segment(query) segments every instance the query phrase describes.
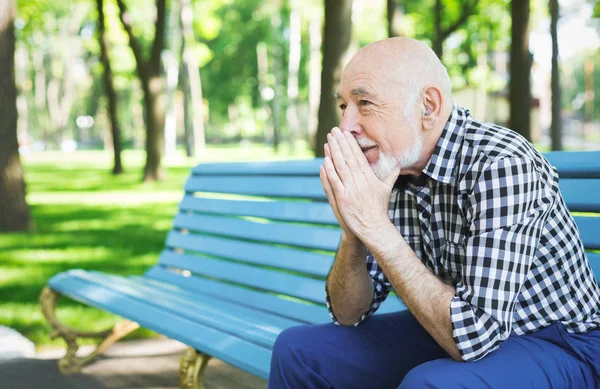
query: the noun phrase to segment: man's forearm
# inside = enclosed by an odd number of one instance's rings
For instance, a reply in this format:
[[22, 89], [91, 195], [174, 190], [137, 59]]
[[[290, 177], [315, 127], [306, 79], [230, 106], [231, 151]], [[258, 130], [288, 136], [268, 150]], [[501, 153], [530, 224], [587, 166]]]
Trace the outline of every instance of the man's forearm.
[[455, 294], [454, 288], [445, 284], [427, 269], [391, 223], [388, 227], [378, 230], [376, 234], [365, 239], [365, 243], [390, 281], [395, 291], [400, 297], [419, 322], [450, 356], [457, 361], [462, 360], [453, 338], [450, 311], [450, 303]]
[[359, 321], [361, 316], [367, 311], [372, 301], [373, 293], [373, 283], [367, 271], [365, 262], [366, 254], [366, 249], [362, 242], [354, 236], [342, 234], [342, 239], [336, 257], [335, 261], [327, 278], [327, 289], [330, 300], [331, 308], [338, 322], [343, 325], [352, 325]]

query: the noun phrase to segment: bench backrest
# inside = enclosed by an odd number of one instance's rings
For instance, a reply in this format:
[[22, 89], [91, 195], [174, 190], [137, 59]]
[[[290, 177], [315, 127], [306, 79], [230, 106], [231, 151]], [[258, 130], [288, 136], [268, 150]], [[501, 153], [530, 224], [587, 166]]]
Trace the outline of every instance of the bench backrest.
[[600, 280], [600, 151], [590, 151], [588, 152], [549, 152], [544, 155], [558, 170], [560, 179], [559, 184], [563, 197], [578, 226], [582, 240], [595, 275], [597, 280]]
[[324, 194], [318, 175], [320, 160], [268, 163], [200, 164], [193, 171], [185, 186], [185, 195], [158, 264], [148, 272], [147, 276], [161, 279], [195, 291], [237, 301], [241, 300], [247, 305], [305, 322], [324, 322], [329, 320], [324, 304], [325, 277], [331, 265], [341, 232]]
[[[261, 163], [227, 163], [198, 165], [185, 185], [185, 195], [157, 265], [150, 269], [145, 275], [203, 294], [237, 302], [241, 301], [248, 306], [304, 322], [326, 322], [330, 320], [325, 309], [325, 278], [331, 265], [341, 232], [322, 189], [318, 173], [323, 159]], [[575, 215], [586, 249], [600, 251], [600, 152], [584, 153], [549, 153], [548, 158], [559, 170], [561, 177], [560, 186], [568, 206]], [[597, 278], [600, 278], [600, 254], [589, 252], [589, 256]], [[402, 308], [397, 299], [387, 299], [379, 313]]]

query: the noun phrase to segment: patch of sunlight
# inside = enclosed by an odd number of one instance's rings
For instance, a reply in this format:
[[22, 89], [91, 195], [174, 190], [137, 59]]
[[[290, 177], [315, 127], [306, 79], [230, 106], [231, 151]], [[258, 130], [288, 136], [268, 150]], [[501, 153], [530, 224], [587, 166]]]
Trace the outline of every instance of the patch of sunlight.
[[[0, 267], [0, 285], [7, 284], [11, 283], [15, 281], [20, 281], [23, 277], [23, 270], [18, 268], [16, 269], [14, 268]], [[5, 311], [3, 303], [3, 310], [0, 310], [1, 313]]]
[[27, 199], [28, 203], [33, 204], [72, 204], [76, 203], [79, 205], [96, 205], [117, 204], [122, 206], [129, 205], [138, 205], [152, 203], [172, 203], [180, 201], [183, 196], [183, 191], [169, 191], [137, 192], [133, 193], [130, 191], [113, 191], [111, 192], [36, 192], [28, 194]]
[[[65, 263], [72, 262], [79, 263], [89, 261], [105, 260], [111, 258], [114, 254], [114, 249], [110, 249], [105, 247], [71, 247], [67, 249], [50, 250], [34, 249], [11, 250], [4, 258], [8, 260], [22, 261], [24, 264], [38, 262], [46, 263], [59, 262]], [[24, 269], [17, 269], [22, 275]], [[1, 280], [2, 275], [0, 275]]]
[[[81, 219], [61, 222], [53, 227], [54, 231], [69, 232], [77, 232], [84, 231], [88, 232], [93, 231], [105, 232], [108, 230], [118, 234], [117, 228], [118, 229], [136, 228], [136, 224], [141, 224], [142, 219], [131, 214], [121, 215], [115, 213], [115, 214], [106, 219], [93, 219], [83, 220]], [[172, 225], [172, 220], [168, 220], [158, 219], [154, 220], [146, 218], [150, 220], [143, 220], [143, 224], [144, 228], [152, 229], [162, 231], [170, 229]]]

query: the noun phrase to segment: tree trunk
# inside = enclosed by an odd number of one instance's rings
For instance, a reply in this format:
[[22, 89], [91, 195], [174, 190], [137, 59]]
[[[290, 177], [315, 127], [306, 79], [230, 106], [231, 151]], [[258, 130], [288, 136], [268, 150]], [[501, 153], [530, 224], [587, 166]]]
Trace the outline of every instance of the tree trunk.
[[147, 157], [143, 177], [143, 181], [155, 181], [164, 179], [164, 173], [161, 166], [162, 151], [164, 146], [164, 126], [165, 118], [162, 99], [164, 92], [165, 84], [160, 65], [161, 53], [164, 47], [165, 37], [166, 0], [156, 0], [157, 17], [155, 35], [149, 60], [144, 59], [141, 46], [133, 31], [131, 19], [123, 0], [116, 0], [120, 10], [119, 16], [129, 38], [129, 44], [133, 52], [137, 66], [137, 70], [144, 96], [144, 108], [146, 131], [146, 140], [145, 144]]
[[195, 40], [193, 28], [193, 8], [190, 0], [180, 0], [181, 6], [180, 24], [182, 33], [182, 38], [181, 57], [182, 63], [180, 75], [181, 79], [181, 87], [184, 97], [184, 122], [186, 145], [186, 152], [189, 157], [194, 156], [204, 151], [205, 147], [205, 135], [203, 117], [203, 106], [201, 81], [198, 63], [191, 50], [190, 46]]
[[440, 59], [442, 59], [443, 53], [443, 43], [445, 39], [443, 30], [441, 25], [442, 15], [442, 0], [435, 0], [434, 9], [434, 34], [433, 45], [432, 49]]
[[281, 90], [282, 81], [281, 76], [282, 49], [277, 46], [272, 47], [273, 62], [272, 72], [274, 77], [273, 94], [273, 98], [270, 102], [273, 125], [273, 147], [276, 153], [277, 152], [282, 141], [282, 130], [281, 109], [282, 103], [281, 99], [282, 95]]
[[289, 136], [290, 152], [294, 151], [296, 141], [301, 138], [298, 111], [298, 95], [299, 85], [298, 74], [300, 65], [301, 53], [301, 16], [299, 10], [293, 5], [290, 13], [289, 46], [288, 74], [287, 85], [287, 93], [288, 103], [286, 115], [289, 131]]
[[309, 27], [309, 39], [310, 43], [309, 56], [309, 107], [310, 111], [309, 115], [308, 128], [309, 133], [308, 140], [314, 139], [317, 131], [320, 90], [321, 56], [322, 34], [321, 27], [322, 23], [321, 18], [316, 18], [310, 20]]
[[146, 152], [146, 160], [143, 180], [147, 182], [152, 181], [158, 181], [164, 179], [164, 174], [161, 165], [162, 152], [164, 148], [164, 131], [165, 116], [162, 102], [163, 86], [159, 76], [155, 76], [149, 81], [147, 86], [143, 87], [144, 95], [144, 108], [146, 128], [146, 140], [145, 144]]
[[398, 25], [401, 17], [401, 14], [399, 10], [398, 0], [387, 0], [387, 7], [388, 37], [396, 37], [402, 35], [400, 29]]
[[179, 86], [182, 93], [183, 101], [183, 116], [184, 138], [184, 142], [186, 154], [187, 157], [193, 157], [197, 154], [194, 145], [193, 122], [193, 106], [191, 100], [190, 92], [189, 77], [184, 58], [185, 46], [185, 40], [182, 40], [182, 44], [181, 48], [180, 57]]
[[0, 120], [0, 232], [26, 231], [31, 227], [31, 216], [25, 197], [25, 185], [22, 167], [18, 151], [17, 130], [17, 109], [16, 102], [17, 94], [15, 82], [15, 37], [14, 32], [15, 0], [0, 0], [0, 92], [0, 116], [3, 120]]
[[323, 146], [327, 141], [327, 135], [333, 127], [339, 124], [338, 108], [333, 94], [341, 79], [342, 67], [342, 60], [350, 44], [352, 27], [352, 0], [325, 0], [325, 16], [322, 51], [323, 55], [323, 61], [321, 77], [321, 94], [318, 115], [318, 126], [314, 148], [315, 155], [319, 157], [324, 156]]
[[528, 41], [529, 37], [528, 28], [530, 8], [529, 0], [511, 2], [512, 23], [511, 32], [512, 40], [510, 54], [510, 76], [509, 91], [510, 113], [510, 124], [511, 128], [529, 140], [531, 140], [531, 132], [530, 113], [532, 101], [530, 87], [530, 78], [532, 59], [529, 49]]
[[559, 151], [563, 149], [562, 140], [562, 130], [561, 107], [561, 94], [559, 74], [559, 65], [558, 60], [559, 54], [557, 30], [559, 15], [559, 7], [558, 0], [550, 0], [551, 29], [552, 49], [552, 62], [551, 85], [552, 96], [551, 107], [552, 116], [551, 127], [551, 147], [553, 151]]
[[103, 10], [103, 0], [97, 0], [99, 33], [99, 40], [101, 51], [101, 60], [104, 70], [103, 75], [104, 87], [107, 98], [108, 106], [107, 112], [110, 124], [114, 156], [114, 164], [112, 172], [115, 175], [123, 173], [121, 157], [122, 146], [121, 137], [121, 133], [118, 121], [117, 112], [117, 98], [113, 83], [113, 75], [110, 63], [105, 24], [105, 18]]

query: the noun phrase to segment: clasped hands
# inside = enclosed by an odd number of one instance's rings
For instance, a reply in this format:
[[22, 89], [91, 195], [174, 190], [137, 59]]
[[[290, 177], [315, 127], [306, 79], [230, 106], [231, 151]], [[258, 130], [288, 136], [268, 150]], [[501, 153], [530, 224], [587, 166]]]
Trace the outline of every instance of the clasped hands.
[[330, 205], [344, 233], [353, 235], [365, 243], [375, 234], [382, 223], [390, 223], [388, 215], [389, 200], [392, 188], [400, 172], [400, 166], [382, 181], [376, 176], [353, 135], [347, 131], [343, 132], [336, 127], [327, 135], [328, 141], [324, 146], [325, 156], [324, 162], [320, 169], [320, 178]]

